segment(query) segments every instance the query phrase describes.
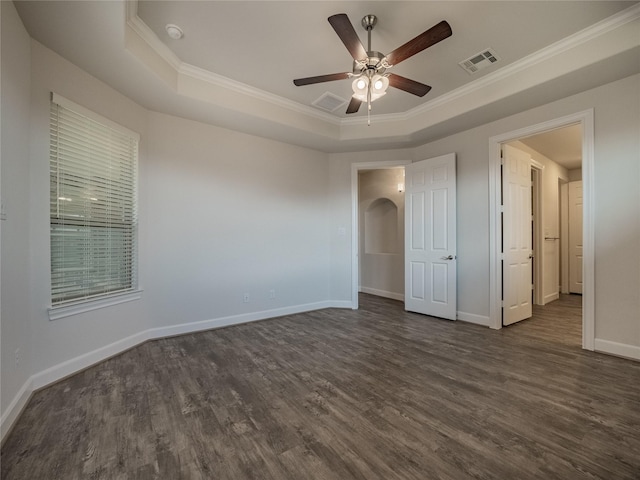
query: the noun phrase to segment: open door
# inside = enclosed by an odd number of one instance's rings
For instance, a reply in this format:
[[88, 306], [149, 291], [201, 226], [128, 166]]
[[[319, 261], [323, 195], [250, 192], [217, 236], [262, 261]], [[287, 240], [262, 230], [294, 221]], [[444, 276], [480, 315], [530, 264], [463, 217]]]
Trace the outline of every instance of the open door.
[[456, 319], [457, 300], [456, 295], [456, 184], [455, 153], [410, 164], [405, 167], [405, 310], [452, 320]]
[[503, 145], [503, 152], [502, 186], [503, 198], [503, 326], [509, 325], [532, 316], [532, 260], [533, 256], [532, 243], [532, 199], [531, 158], [528, 154], [509, 145]]

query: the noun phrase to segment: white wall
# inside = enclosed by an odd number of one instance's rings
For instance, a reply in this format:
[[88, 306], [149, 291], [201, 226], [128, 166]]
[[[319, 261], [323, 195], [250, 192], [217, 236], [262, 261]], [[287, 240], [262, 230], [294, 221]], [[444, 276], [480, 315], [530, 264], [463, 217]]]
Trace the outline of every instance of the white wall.
[[[88, 74], [76, 67], [36, 41], [32, 41], [31, 54], [32, 89], [31, 93], [30, 156], [30, 201], [31, 299], [30, 324], [34, 343], [33, 362], [33, 373], [42, 372], [51, 367], [82, 356], [145, 330], [151, 326], [146, 311], [147, 299], [143, 299], [104, 309], [76, 315], [49, 322], [47, 311], [50, 301], [49, 206], [49, 123], [50, 93], [55, 92], [113, 121], [141, 134], [140, 151], [140, 170], [142, 178], [149, 160], [146, 154], [147, 114], [146, 110]], [[145, 247], [148, 236], [145, 219], [148, 213], [147, 192], [143, 181], [139, 190], [140, 243], [140, 279], [144, 282], [148, 258]]]
[[[350, 205], [351, 199], [350, 169], [353, 163], [381, 162], [411, 159], [415, 162], [453, 152], [457, 153], [457, 173], [458, 209], [457, 213], [458, 261], [458, 310], [460, 317], [473, 322], [488, 325], [489, 298], [488, 293], [488, 171], [487, 163], [488, 137], [484, 137], [482, 131], [469, 131], [464, 144], [458, 141], [456, 136], [415, 149], [411, 149], [335, 154], [331, 155], [331, 184], [333, 227], [344, 226], [347, 232], [351, 231]], [[332, 298], [351, 301], [350, 280], [351, 244], [342, 238], [332, 236]], [[478, 144], [483, 144], [483, 149], [478, 149]]]
[[[352, 192], [352, 164], [368, 164], [372, 162], [387, 162], [406, 161], [412, 158], [410, 149], [398, 149], [396, 150], [372, 151], [363, 152], [330, 154], [329, 159], [329, 208], [331, 213], [330, 225], [330, 297], [334, 302], [341, 303], [344, 307], [353, 305], [352, 292], [352, 280], [357, 271], [352, 273], [352, 208], [353, 196], [358, 192]], [[342, 230], [346, 234], [341, 234]]]
[[[209, 320], [244, 321], [306, 308], [351, 304], [352, 163], [428, 158], [452, 152], [458, 153], [458, 310], [468, 319], [482, 323], [488, 314], [488, 215], [488, 137], [590, 108], [595, 108], [596, 348], [640, 358], [640, 188], [640, 109], [640, 79], [637, 75], [412, 149], [327, 155], [251, 136], [149, 112], [34, 41], [30, 43], [11, 2], [2, 2], [2, 198], [7, 207], [7, 220], [2, 223], [2, 435], [32, 390], [146, 338], [216, 325]], [[49, 95], [52, 90], [142, 135], [140, 158], [140, 282], [145, 291], [141, 300], [49, 322], [46, 310], [49, 300], [48, 135]], [[13, 355], [17, 347], [23, 352], [20, 367], [14, 368]], [[249, 305], [239, 301], [245, 291], [251, 294]], [[276, 299], [264, 298], [272, 288], [276, 291]]]
[[[488, 141], [491, 137], [593, 108], [595, 113], [595, 290], [596, 349], [640, 358], [640, 190], [637, 186], [640, 182], [640, 111], [637, 107], [640, 101], [640, 76], [635, 75], [624, 79], [426, 144], [407, 153], [409, 159], [419, 160], [453, 152], [457, 153], [458, 230], [458, 311], [477, 320], [487, 318], [489, 311], [489, 203], [488, 194], [489, 152]], [[351, 163], [367, 161], [368, 153], [345, 154], [331, 156], [332, 225], [342, 225], [350, 230], [348, 169]], [[349, 287], [351, 250], [343, 239], [332, 236], [332, 294], [334, 298], [349, 299], [351, 293]], [[398, 159], [397, 151], [375, 152], [370, 158], [380, 161]]]
[[[640, 108], [640, 75], [635, 75], [606, 85], [428, 144], [418, 150], [431, 157], [444, 151], [458, 151], [458, 164], [464, 164], [472, 154], [483, 166], [474, 180], [479, 184], [486, 184], [488, 161], [487, 138], [592, 108], [595, 116], [595, 193], [595, 305], [596, 349], [633, 357], [640, 358], [640, 190], [637, 186], [640, 180]], [[475, 294], [487, 295], [488, 256], [482, 259], [486, 265], [484, 272], [474, 279]], [[458, 237], [463, 243], [459, 248], [459, 257], [467, 250], [465, 234], [461, 233], [461, 214], [458, 214], [459, 232]], [[488, 236], [488, 221], [485, 216], [476, 237]], [[459, 284], [459, 298], [463, 298], [471, 292]], [[465, 189], [459, 185], [465, 175], [460, 167], [458, 192]], [[459, 277], [468, 275], [459, 261]], [[458, 204], [461, 211], [468, 202], [463, 198]], [[481, 249], [477, 255], [484, 257]]]
[[595, 109], [595, 248], [596, 296], [595, 300], [596, 316], [596, 348], [606, 349], [618, 348], [615, 344], [628, 345], [635, 348], [623, 349], [617, 353], [640, 356], [640, 270], [640, 179], [640, 74], [597, 89], [592, 99]]
[[[4, 1], [0, 3], [1, 30], [1, 112], [2, 126], [0, 142], [1, 146], [0, 192], [7, 219], [0, 222], [1, 236], [1, 301], [0, 305], [1, 371], [2, 386], [0, 402], [3, 415], [31, 374], [33, 349], [30, 335], [29, 310], [30, 301], [29, 274], [29, 139], [30, 65], [30, 38], [19, 19], [13, 3]], [[16, 365], [14, 354], [19, 349], [20, 363]]]
[[[294, 306], [311, 305], [329, 300], [328, 170], [326, 154], [157, 113], [150, 113], [149, 138], [151, 160], [145, 178], [149, 201], [149, 233], [148, 254], [150, 258], [145, 282], [150, 314], [156, 326], [198, 321]], [[244, 292], [250, 294], [250, 303], [243, 303]], [[275, 290], [276, 299], [269, 299], [270, 290]]]
[[[2, 197], [7, 206], [7, 219], [2, 226], [2, 436], [34, 390], [147, 339], [329, 306], [329, 266], [328, 157], [322, 153], [190, 121], [150, 112], [27, 36], [11, 2], [2, 2]], [[50, 301], [49, 211], [49, 111], [51, 91], [141, 134], [139, 170], [139, 279], [143, 294], [139, 300], [50, 321], [47, 311]], [[13, 366], [14, 349], [20, 348], [22, 359], [19, 369]], [[249, 303], [242, 302], [244, 292], [251, 294]], [[272, 289], [276, 298], [268, 298]]]

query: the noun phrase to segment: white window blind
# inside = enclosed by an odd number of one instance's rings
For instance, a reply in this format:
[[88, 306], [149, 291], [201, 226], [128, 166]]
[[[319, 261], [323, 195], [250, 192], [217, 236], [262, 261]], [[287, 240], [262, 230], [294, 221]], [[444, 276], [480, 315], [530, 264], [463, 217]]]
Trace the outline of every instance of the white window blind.
[[134, 290], [137, 286], [137, 163], [139, 135], [115, 124], [53, 93], [50, 116], [50, 222], [52, 306], [63, 305]]

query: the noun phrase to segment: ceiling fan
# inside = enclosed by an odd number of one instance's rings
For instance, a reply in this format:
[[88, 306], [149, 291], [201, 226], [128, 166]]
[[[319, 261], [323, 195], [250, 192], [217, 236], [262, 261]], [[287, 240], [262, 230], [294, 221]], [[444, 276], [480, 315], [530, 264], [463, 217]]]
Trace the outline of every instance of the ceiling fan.
[[371, 49], [371, 32], [378, 21], [375, 15], [365, 15], [360, 23], [368, 31], [368, 50], [364, 48], [351, 22], [346, 14], [342, 13], [331, 16], [327, 19], [354, 59], [352, 72], [337, 73], [297, 79], [292, 82], [299, 86], [353, 78], [352, 87], [354, 93], [346, 111], [347, 114], [356, 113], [363, 102], [367, 102], [369, 113], [371, 109], [371, 102], [385, 94], [388, 86], [396, 88], [421, 97], [430, 91], [431, 87], [424, 84], [387, 71], [399, 63], [452, 35], [451, 27], [446, 21], [442, 21], [386, 55]]

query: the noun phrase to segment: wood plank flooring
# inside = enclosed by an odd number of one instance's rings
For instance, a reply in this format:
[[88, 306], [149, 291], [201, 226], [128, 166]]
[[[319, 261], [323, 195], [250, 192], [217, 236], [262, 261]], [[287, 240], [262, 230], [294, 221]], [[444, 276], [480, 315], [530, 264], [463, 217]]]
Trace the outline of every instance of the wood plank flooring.
[[359, 311], [330, 309], [149, 342], [36, 393], [1, 450], [1, 476], [2, 480], [107, 479], [261, 479], [330, 480], [531, 479], [640, 479], [640, 363], [580, 350], [580, 297], [568, 297], [535, 311], [534, 318], [498, 331], [460, 322], [451, 322], [404, 312], [400, 302], [363, 294]]

